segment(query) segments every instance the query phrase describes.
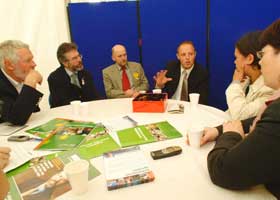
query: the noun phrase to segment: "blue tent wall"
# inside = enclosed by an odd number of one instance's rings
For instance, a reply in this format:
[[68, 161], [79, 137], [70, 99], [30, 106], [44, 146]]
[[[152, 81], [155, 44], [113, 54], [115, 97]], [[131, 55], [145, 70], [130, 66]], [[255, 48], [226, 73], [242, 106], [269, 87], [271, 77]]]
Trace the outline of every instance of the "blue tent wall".
[[123, 44], [126, 46], [129, 60], [135, 61], [139, 61], [138, 38], [137, 29], [136, 2], [109, 2], [104, 3], [73, 3], [68, 5], [69, 17], [72, 40], [78, 44], [80, 53], [83, 54], [84, 59], [83, 59], [85, 67], [92, 72], [96, 86], [99, 92], [104, 95], [104, 88], [102, 76], [102, 69], [112, 64], [111, 55], [111, 49], [114, 44]]
[[[262, 29], [279, 17], [280, 0], [256, 1], [250, 1], [236, 0], [232, 1], [210, 0], [189, 1], [185, 0], [168, 1], [162, 0], [140, 0], [140, 14], [143, 46], [142, 50], [143, 60], [143, 66], [152, 88], [154, 84], [152, 78], [157, 71], [164, 68], [167, 61], [176, 59], [176, 50], [177, 46], [181, 41], [188, 40], [192, 40], [195, 44], [197, 51], [197, 61], [206, 66], [206, 44], [207, 32], [206, 27], [208, 19], [210, 22], [210, 49], [208, 55], [210, 59], [209, 65], [210, 79], [210, 105], [226, 110], [225, 90], [227, 86], [231, 81], [234, 68], [234, 58], [233, 54], [235, 41], [245, 33], [249, 31]], [[112, 63], [111, 58], [111, 46], [117, 43], [123, 43], [127, 48], [128, 56], [129, 60], [140, 61], [139, 54], [138, 43], [136, 2], [113, 2], [109, 3], [87, 3], [69, 4], [69, 9], [70, 27], [72, 34], [72, 38], [79, 46], [81, 52], [84, 56], [85, 67], [91, 70], [93, 74], [95, 82], [99, 91], [104, 93], [101, 70], [105, 67]], [[207, 2], [210, 6], [210, 15], [207, 15]]]
[[211, 0], [210, 7], [210, 50], [209, 54], [210, 60], [210, 65], [209, 67], [211, 76], [210, 83], [210, 105], [223, 109], [227, 109], [225, 94], [226, 88], [232, 79], [233, 72], [235, 67], [234, 62], [234, 46], [236, 41], [244, 34], [251, 31], [263, 29], [279, 17], [280, 0], [253, 1], [236, 0], [232, 1]]
[[165, 68], [167, 62], [176, 59], [176, 53], [178, 44], [186, 40], [190, 40], [194, 42], [197, 52], [197, 61], [205, 66], [206, 62], [206, 1], [194, 1], [178, 0], [174, 1], [150, 0], [140, 0], [141, 24], [143, 39], [143, 64], [147, 70], [147, 75], [152, 85], [150, 86], [154, 86], [154, 82], [152, 79], [153, 75], [158, 71]]

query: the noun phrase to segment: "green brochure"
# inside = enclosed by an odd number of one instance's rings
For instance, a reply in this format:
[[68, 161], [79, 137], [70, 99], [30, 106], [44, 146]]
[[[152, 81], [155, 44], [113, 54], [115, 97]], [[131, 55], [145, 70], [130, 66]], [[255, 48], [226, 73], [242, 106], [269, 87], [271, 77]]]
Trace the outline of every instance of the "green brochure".
[[107, 152], [120, 149], [120, 146], [113, 139], [109, 134], [108, 129], [104, 126], [99, 124], [93, 131], [91, 134], [89, 134], [79, 146], [79, 147], [75, 149], [75, 153], [76, 152], [82, 157], [89, 158], [96, 157], [102, 155]]
[[28, 130], [25, 132], [38, 136], [42, 138], [45, 138], [49, 136], [55, 130], [60, 129], [63, 127], [68, 127], [69, 131], [71, 131], [72, 132], [68, 134], [83, 134], [81, 129], [86, 127], [91, 128], [95, 127], [95, 123], [94, 122], [80, 121], [68, 119], [59, 118], [55, 118], [46, 123]]
[[29, 130], [27, 132], [38, 135], [39, 136], [44, 137], [43, 141], [34, 148], [37, 150], [71, 150], [79, 155], [84, 158], [88, 159], [99, 156], [106, 152], [116, 150], [121, 147], [113, 140], [105, 126], [100, 123], [87, 122], [81, 121], [77, 121], [66, 119], [54, 119], [42, 125]]
[[[37, 158], [31, 160], [25, 167], [23, 166], [21, 170], [17, 169], [8, 174], [9, 178], [10, 186], [10, 190], [8, 195], [6, 199], [21, 200], [35, 200], [54, 199], [68, 191], [72, 189], [67, 178], [63, 170], [64, 166], [69, 162], [80, 159], [78, 155], [73, 153], [69, 151], [70, 152], [65, 152]], [[101, 174], [90, 162], [89, 173], [89, 180], [90, 180]]]
[[181, 133], [174, 128], [170, 123], [166, 121], [161, 121], [163, 122], [151, 123], [153, 124], [140, 125], [135, 127], [117, 131], [117, 134], [119, 138], [121, 146], [125, 147], [142, 144], [154, 142], [170, 139], [181, 137], [182, 137]]

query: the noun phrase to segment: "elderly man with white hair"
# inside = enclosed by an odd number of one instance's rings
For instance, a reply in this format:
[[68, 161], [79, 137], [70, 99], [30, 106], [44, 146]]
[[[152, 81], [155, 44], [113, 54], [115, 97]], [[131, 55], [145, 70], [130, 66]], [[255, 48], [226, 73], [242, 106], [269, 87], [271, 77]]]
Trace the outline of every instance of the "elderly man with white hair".
[[37, 71], [35, 69], [36, 64], [33, 60], [33, 56], [30, 50], [28, 45], [20, 41], [14, 40], [8, 40], [0, 43], [0, 108], [0, 122], [9, 122], [17, 125], [21, 125], [25, 124], [33, 112], [39, 111], [38, 103], [43, 94], [36, 89], [37, 84], [41, 84], [42, 80], [41, 74]]

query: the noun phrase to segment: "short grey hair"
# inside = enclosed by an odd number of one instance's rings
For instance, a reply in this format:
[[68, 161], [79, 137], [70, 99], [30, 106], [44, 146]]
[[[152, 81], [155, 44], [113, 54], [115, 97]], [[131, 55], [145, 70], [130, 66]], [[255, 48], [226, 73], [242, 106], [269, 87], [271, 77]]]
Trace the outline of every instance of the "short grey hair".
[[9, 59], [12, 63], [15, 63], [19, 60], [18, 55], [16, 51], [23, 48], [29, 49], [29, 45], [28, 45], [21, 41], [17, 40], [7, 40], [1, 43], [0, 44], [0, 68], [3, 68], [4, 66], [4, 61], [5, 59]]

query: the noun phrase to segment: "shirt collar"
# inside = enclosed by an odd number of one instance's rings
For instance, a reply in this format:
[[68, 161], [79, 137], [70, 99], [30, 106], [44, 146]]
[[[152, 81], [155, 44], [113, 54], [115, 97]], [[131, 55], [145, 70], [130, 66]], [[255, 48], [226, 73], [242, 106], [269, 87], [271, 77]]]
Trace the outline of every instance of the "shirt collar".
[[191, 68], [186, 69], [181, 65], [180, 64], [181, 75], [183, 71], [186, 70], [186, 71], [188, 75], [188, 77], [191, 72], [194, 66], [194, 63], [191, 67]]
[[268, 99], [268, 101], [275, 100], [279, 98], [280, 98], [280, 89], [277, 90], [276, 89], [272, 96]]
[[1, 68], [1, 70], [6, 77], [10, 82], [16, 89], [18, 92], [19, 93], [20, 93], [22, 86], [23, 88], [23, 83], [22, 82], [18, 82], [15, 80], [5, 72], [3, 68]]
[[74, 74], [77, 74], [77, 72], [74, 72], [70, 70], [65, 67], [66, 68], [64, 68], [69, 77], [70, 77]]
[[[123, 68], [116, 63], [117, 66], [119, 71], [123, 70], [121, 69]], [[128, 65], [126, 65], [125, 68], [128, 69]]]

